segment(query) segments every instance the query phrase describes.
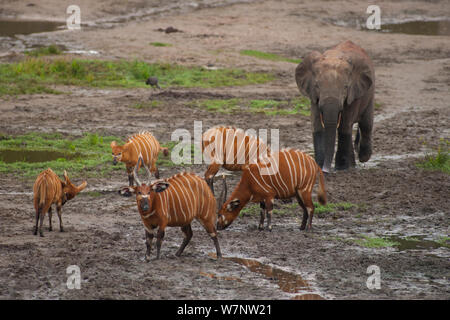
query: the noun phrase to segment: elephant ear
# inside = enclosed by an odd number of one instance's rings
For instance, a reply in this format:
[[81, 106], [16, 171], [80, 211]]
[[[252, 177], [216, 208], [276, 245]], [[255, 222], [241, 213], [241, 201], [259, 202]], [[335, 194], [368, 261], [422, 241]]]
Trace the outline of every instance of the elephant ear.
[[355, 100], [360, 98], [365, 95], [372, 85], [374, 81], [374, 77], [370, 67], [365, 59], [357, 57], [352, 57], [349, 61], [352, 66], [353, 66], [352, 71], [351, 78], [348, 90], [347, 97], [347, 105], [350, 105]]
[[315, 62], [322, 56], [318, 51], [313, 51], [303, 59], [303, 60], [297, 67], [295, 73], [295, 77], [297, 85], [301, 93], [306, 96], [310, 97], [311, 100], [316, 100], [317, 93], [314, 92], [314, 76], [312, 71], [312, 67]]

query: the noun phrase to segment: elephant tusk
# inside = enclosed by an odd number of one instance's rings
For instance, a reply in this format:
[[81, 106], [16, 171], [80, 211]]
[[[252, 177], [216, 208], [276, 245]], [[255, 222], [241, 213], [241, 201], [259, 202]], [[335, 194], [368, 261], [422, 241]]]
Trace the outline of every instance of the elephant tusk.
[[338, 117], [337, 130], [339, 128], [341, 120], [341, 112], [340, 112]]
[[325, 127], [322, 114], [320, 111], [320, 119], [322, 127], [325, 128]]

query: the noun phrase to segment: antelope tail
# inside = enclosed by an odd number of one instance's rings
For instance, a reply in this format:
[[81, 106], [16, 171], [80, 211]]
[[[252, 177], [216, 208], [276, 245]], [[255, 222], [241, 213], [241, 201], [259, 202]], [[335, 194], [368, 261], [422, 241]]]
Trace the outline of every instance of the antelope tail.
[[41, 183], [40, 183], [38, 188], [39, 204], [39, 208], [42, 208], [45, 204], [46, 200], [47, 188], [47, 181], [44, 179], [42, 179]]
[[327, 201], [325, 185], [324, 175], [320, 167], [318, 167], [319, 173], [319, 185], [318, 196], [318, 200], [321, 205], [326, 205]]

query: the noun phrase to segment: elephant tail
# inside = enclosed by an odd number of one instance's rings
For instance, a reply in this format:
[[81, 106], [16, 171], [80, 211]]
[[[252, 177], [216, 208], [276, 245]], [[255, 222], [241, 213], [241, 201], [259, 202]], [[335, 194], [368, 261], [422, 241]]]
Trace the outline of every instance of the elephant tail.
[[319, 177], [319, 185], [318, 196], [318, 200], [321, 205], [326, 205], [327, 201], [326, 191], [325, 184], [324, 174], [320, 167], [318, 165]]

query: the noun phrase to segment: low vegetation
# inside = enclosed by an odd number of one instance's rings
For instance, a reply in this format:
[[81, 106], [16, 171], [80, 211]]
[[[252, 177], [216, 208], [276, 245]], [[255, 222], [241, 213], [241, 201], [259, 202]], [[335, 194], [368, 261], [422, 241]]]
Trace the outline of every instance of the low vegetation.
[[299, 114], [305, 116], [310, 116], [310, 100], [304, 97], [298, 97], [288, 100], [247, 100], [235, 98], [229, 99], [210, 99], [194, 101], [191, 105], [193, 106], [202, 108], [212, 112], [216, 112], [230, 114], [236, 112], [240, 112], [263, 113], [268, 116], [283, 115], [288, 115]]
[[380, 248], [391, 247], [399, 245], [399, 243], [395, 241], [390, 240], [386, 238], [377, 237], [373, 237], [363, 236], [362, 238], [358, 239], [354, 239], [354, 243], [361, 246], [368, 248]]
[[53, 44], [45, 47], [41, 47], [30, 50], [24, 52], [26, 56], [27, 55], [33, 57], [37, 57], [49, 55], [59, 55], [63, 53], [63, 50], [58, 46]]
[[272, 53], [263, 52], [255, 50], [244, 50], [240, 51], [240, 54], [266, 60], [275, 61], [281, 61], [294, 63], [298, 64], [303, 60], [299, 59], [295, 59], [283, 57], [279, 55]]
[[150, 64], [139, 60], [129, 61], [124, 60], [114, 61], [72, 59], [68, 57], [60, 57], [52, 59], [45, 57], [32, 57], [16, 63], [0, 64], [0, 95], [5, 94], [44, 93], [55, 93], [49, 86], [53, 85], [70, 85], [100, 87], [145, 87], [145, 81], [150, 76], [158, 76], [161, 87], [179, 86], [184, 87], [197, 87], [208, 88], [226, 86], [238, 86], [264, 83], [275, 79], [272, 74], [260, 72], [248, 72], [238, 69], [229, 69], [209, 70], [202, 67], [188, 67], [166, 63], [156, 63]]
[[440, 139], [439, 144], [436, 150], [432, 153], [427, 155], [424, 160], [418, 163], [417, 166], [424, 169], [434, 171], [441, 171], [447, 174], [450, 174], [450, 141], [446, 139]]
[[159, 42], [152, 42], [149, 44], [155, 47], [170, 47], [173, 45], [171, 44]]

